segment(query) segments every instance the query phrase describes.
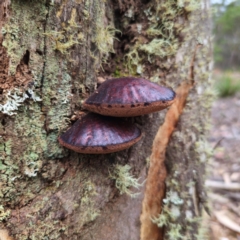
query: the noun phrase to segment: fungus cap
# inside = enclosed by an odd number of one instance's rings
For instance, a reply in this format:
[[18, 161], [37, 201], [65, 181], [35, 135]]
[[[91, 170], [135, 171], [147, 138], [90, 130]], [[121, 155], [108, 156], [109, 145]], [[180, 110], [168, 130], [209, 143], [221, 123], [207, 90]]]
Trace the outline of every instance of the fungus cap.
[[89, 113], [80, 120], [77, 120], [70, 129], [63, 134], [58, 138], [60, 144], [65, 147], [77, 152], [81, 153], [94, 154], [104, 154], [119, 151], [128, 148], [140, 140], [142, 136], [141, 130], [131, 123], [127, 122], [122, 119], [105, 116], [97, 115], [99, 114]]
[[108, 80], [102, 83], [95, 93], [94, 93], [84, 102], [83, 107], [89, 111], [98, 113], [104, 115], [119, 117], [124, 117], [137, 116], [147, 114], [153, 112], [159, 111], [171, 105], [175, 99], [175, 92], [169, 88], [160, 86], [145, 79], [139, 78], [127, 77], [122, 78], [117, 78]]

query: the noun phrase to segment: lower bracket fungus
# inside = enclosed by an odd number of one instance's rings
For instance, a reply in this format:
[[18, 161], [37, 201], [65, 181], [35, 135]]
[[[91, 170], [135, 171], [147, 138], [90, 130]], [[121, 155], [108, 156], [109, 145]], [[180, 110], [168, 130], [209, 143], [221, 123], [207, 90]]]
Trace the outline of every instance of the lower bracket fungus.
[[80, 153], [93, 154], [105, 154], [120, 151], [128, 148], [140, 140], [142, 136], [141, 130], [133, 124], [120, 118], [116, 118], [112, 117], [104, 116], [92, 113], [89, 113], [80, 120], [77, 120], [69, 130], [59, 137], [59, 143], [63, 146], [72, 150]]

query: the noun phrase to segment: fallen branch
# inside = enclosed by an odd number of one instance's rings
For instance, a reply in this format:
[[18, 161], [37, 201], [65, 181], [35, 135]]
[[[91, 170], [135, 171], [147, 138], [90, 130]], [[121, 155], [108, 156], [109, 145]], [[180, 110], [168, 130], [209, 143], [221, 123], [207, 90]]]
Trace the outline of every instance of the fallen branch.
[[232, 190], [237, 191], [235, 190], [240, 190], [240, 183], [229, 183], [217, 181], [210, 180], [206, 180], [205, 182], [205, 186], [211, 188], [219, 189], [228, 190]]
[[228, 217], [225, 211], [221, 211], [217, 212], [214, 212], [214, 214], [216, 217], [219, 223], [220, 223], [226, 227], [232, 230], [233, 231], [240, 233], [240, 226], [234, 221]]

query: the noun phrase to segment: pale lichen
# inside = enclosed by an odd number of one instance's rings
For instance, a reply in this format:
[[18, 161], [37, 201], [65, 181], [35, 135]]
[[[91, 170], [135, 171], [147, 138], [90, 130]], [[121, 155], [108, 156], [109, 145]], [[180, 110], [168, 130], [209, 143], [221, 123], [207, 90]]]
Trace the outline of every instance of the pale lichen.
[[199, 159], [201, 163], [205, 163], [206, 162], [212, 157], [213, 153], [213, 149], [209, 143], [208, 141], [204, 140], [198, 140], [200, 141], [196, 141], [195, 146], [195, 148], [199, 155]]
[[0, 221], [6, 220], [10, 215], [11, 211], [9, 210], [5, 210], [3, 206], [1, 204], [0, 207]]
[[[62, 53], [63, 54], [69, 54], [68, 50], [76, 44], [78, 44], [80, 43], [77, 38], [71, 34], [71, 28], [65, 28], [64, 31], [52, 31], [44, 33], [43, 35], [45, 35], [48, 37], [55, 43], [53, 49], [58, 51]], [[75, 39], [77, 40], [74, 40]]]
[[173, 191], [169, 191], [168, 193], [167, 191], [167, 197], [164, 199], [163, 200], [164, 203], [167, 204], [170, 202], [176, 205], [182, 205], [183, 203], [183, 199], [180, 198], [177, 192]]
[[175, 240], [184, 239], [184, 237], [181, 233], [182, 228], [181, 225], [177, 224], [170, 224], [169, 231], [167, 233], [168, 238], [169, 236], [169, 240]]
[[115, 36], [116, 32], [120, 32], [120, 31], [110, 26], [105, 27], [102, 23], [97, 23], [96, 30], [96, 36], [94, 40], [100, 53], [100, 56], [102, 60], [102, 62], [106, 62], [106, 61], [108, 57], [109, 53], [114, 53], [115, 51], [113, 47], [114, 39], [116, 39]]
[[170, 219], [168, 215], [169, 214], [161, 214], [157, 217], [153, 217], [152, 220], [152, 222], [156, 224], [157, 226], [161, 228], [161, 227], [166, 226], [169, 224]]
[[[26, 161], [24, 169], [24, 174], [29, 177], [36, 177], [38, 172], [41, 170], [42, 166], [42, 161], [40, 160], [38, 160], [38, 155], [34, 153], [29, 154], [31, 155], [35, 155], [34, 161], [28, 162], [30, 161]], [[32, 156], [31, 156], [32, 158], [34, 157]]]
[[115, 180], [115, 185], [118, 190], [119, 188], [120, 194], [124, 194], [125, 193], [130, 196], [133, 197], [137, 196], [139, 194], [137, 193], [133, 193], [131, 189], [129, 188], [136, 188], [138, 189], [143, 185], [139, 183], [139, 179], [136, 178], [130, 174], [131, 167], [130, 165], [126, 165], [122, 166], [117, 164], [111, 169], [109, 174], [111, 179]]
[[163, 203], [164, 203], [161, 214], [160, 214], [157, 216], [152, 218], [152, 222], [156, 224], [159, 227], [174, 225], [172, 224], [181, 216], [181, 212], [180, 205], [184, 204], [183, 203], [183, 201], [179, 196], [177, 192], [169, 191], [165, 199], [163, 199]]
[[38, 96], [36, 94], [33, 90], [34, 89], [30, 89], [30, 88], [23, 92], [21, 90], [14, 88], [16, 89], [9, 90], [6, 95], [5, 94], [6, 99], [4, 104], [0, 104], [0, 112], [11, 116], [12, 115], [16, 114], [16, 112], [18, 109], [26, 99], [31, 99], [35, 102], [38, 102], [43, 100]]

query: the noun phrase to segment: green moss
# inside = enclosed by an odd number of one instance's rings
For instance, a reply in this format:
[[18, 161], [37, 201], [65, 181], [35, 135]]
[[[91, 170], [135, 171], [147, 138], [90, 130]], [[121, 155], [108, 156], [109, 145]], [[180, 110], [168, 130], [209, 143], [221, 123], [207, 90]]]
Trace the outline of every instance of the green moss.
[[109, 26], [105, 27], [102, 23], [98, 22], [96, 28], [96, 36], [94, 40], [95, 43], [100, 54], [102, 61], [102, 62], [106, 62], [106, 61], [108, 57], [109, 53], [114, 53], [113, 44], [115, 37], [116, 32], [121, 32], [116, 29], [112, 27]]
[[137, 71], [137, 66], [138, 68], [140, 61], [141, 63], [142, 58], [140, 58], [138, 50], [139, 50], [140, 44], [140, 43], [136, 45], [130, 52], [125, 55], [126, 66], [132, 75], [136, 75]]
[[71, 51], [70, 50], [74, 45], [79, 44], [83, 44], [84, 40], [84, 34], [80, 32], [79, 31], [80, 27], [77, 23], [76, 17], [77, 18], [76, 8], [72, 8], [70, 19], [62, 24], [62, 29], [58, 31], [54, 31], [50, 30], [43, 34], [50, 40], [48, 41], [52, 41], [53, 47], [54, 50], [58, 51], [62, 54], [69, 55]]
[[[0, 190], [0, 199], [3, 207], [6, 203], [13, 208], [17, 205], [22, 206], [26, 205], [38, 195], [42, 189], [43, 185], [42, 178], [53, 180], [57, 170], [60, 177], [66, 169], [59, 169], [55, 159], [65, 156], [67, 153], [58, 143], [57, 138], [62, 130], [66, 128], [69, 124], [70, 106], [72, 85], [70, 84], [72, 79], [68, 72], [67, 64], [69, 64], [69, 59], [61, 59], [62, 54], [68, 52], [71, 48], [68, 40], [79, 42], [84, 41], [84, 36], [74, 24], [74, 10], [69, 21], [63, 28], [64, 32], [63, 35], [69, 34], [68, 38], [58, 40], [63, 44], [68, 43], [68, 45], [60, 45], [44, 33], [53, 31], [56, 26], [55, 11], [43, 1], [23, 1], [13, 0], [11, 3], [11, 15], [8, 20], [3, 29], [4, 39], [4, 43], [11, 61], [10, 72], [13, 76], [16, 72], [16, 69], [26, 51], [30, 52], [29, 64], [33, 78], [34, 90], [29, 93], [33, 96], [41, 96], [41, 101], [35, 102], [28, 98], [24, 99], [15, 111], [15, 116], [9, 121], [14, 127], [6, 125], [3, 129], [4, 135], [11, 130], [10, 140], [0, 139], [0, 159], [1, 183], [3, 187]], [[31, 232], [31, 239], [59, 239], [60, 237], [67, 228], [64, 224], [59, 224], [59, 221], [50, 221], [51, 215], [46, 217], [45, 221], [41, 221], [35, 226], [36, 214], [33, 210], [33, 214], [27, 215], [25, 230], [27, 232]], [[86, 218], [86, 221], [94, 220], [99, 212], [92, 205], [91, 210]], [[6, 220], [11, 211], [0, 208], [0, 220]], [[39, 211], [45, 206], [47, 199], [45, 200], [36, 202], [35, 210]], [[51, 194], [62, 185], [62, 181], [60, 180], [51, 186]], [[27, 239], [23, 233], [17, 233], [17, 239]], [[43, 171], [42, 167], [49, 165], [52, 167]], [[56, 50], [56, 45], [61, 47], [62, 52]], [[44, 189], [47, 196], [47, 188]], [[50, 162], [52, 158], [54, 165]]]
[[[144, 12], [148, 20], [148, 29], [145, 30], [146, 34], [145, 38], [138, 37], [138, 39], [135, 44], [131, 46], [129, 53], [125, 54], [126, 60], [126, 65], [132, 75], [141, 74], [142, 71], [137, 72], [136, 69], [139, 69], [142, 64], [142, 60], [146, 61], [146, 57], [140, 57], [147, 54], [148, 60], [152, 65], [158, 58], [162, 59], [166, 57], [172, 56], [176, 54], [180, 46], [179, 35], [184, 30], [183, 25], [178, 23], [177, 19], [185, 18], [184, 17], [187, 11], [189, 13], [198, 9], [200, 5], [200, 1], [196, 0], [172, 1], [159, 2], [159, 4], [152, 6], [148, 7]], [[149, 40], [145, 44], [146, 38]], [[144, 69], [143, 65], [140, 69]]]
[[101, 59], [101, 63], [106, 63], [107, 60], [110, 53], [114, 53], [113, 43], [114, 43], [116, 32], [121, 32], [112, 25], [107, 26], [104, 24], [106, 11], [104, 1], [103, 3], [95, 2], [96, 6], [95, 11], [96, 16], [96, 20], [92, 40], [96, 45], [96, 50], [92, 52], [92, 57], [94, 58], [98, 57]]
[[11, 150], [12, 142], [13, 141], [9, 140], [5, 142], [5, 151], [6, 155], [11, 155]]
[[151, 55], [159, 56], [161, 58], [165, 58], [163, 57], [174, 55], [176, 52], [179, 46], [177, 41], [175, 42], [169, 40], [159, 39], [153, 39], [150, 43], [142, 45], [139, 49], [147, 53], [149, 62], [151, 62]]
[[[39, 189], [40, 180], [37, 176], [45, 162], [56, 157], [62, 157], [66, 154], [58, 143], [57, 138], [61, 130], [67, 127], [66, 117], [69, 113], [68, 112], [67, 104], [70, 100], [71, 94], [70, 76], [67, 72], [67, 61], [59, 62], [59, 57], [53, 49], [52, 41], [44, 40], [44, 27], [43, 23], [46, 22], [47, 14], [51, 15], [51, 8], [50, 11], [44, 1], [37, 1], [33, 3], [28, 1], [20, 1], [14, 0], [11, 5], [12, 13], [3, 29], [4, 39], [3, 43], [6, 48], [11, 59], [10, 73], [14, 75], [16, 71], [16, 68], [26, 51], [29, 49], [31, 70], [35, 86], [42, 90], [35, 90], [29, 89], [29, 93], [34, 101], [23, 99], [29, 103], [20, 106], [19, 100], [21, 96], [15, 92], [10, 97], [12, 102], [15, 98], [15, 103], [18, 107], [15, 111], [14, 124], [14, 128], [12, 129], [11, 140], [3, 141], [0, 148], [1, 154], [0, 158], [1, 162], [1, 180], [4, 187], [0, 194], [2, 203], [9, 202], [13, 205], [19, 201], [19, 196], [24, 193], [26, 202], [34, 198], [36, 189]], [[24, 176], [35, 178], [28, 190], [28, 194], [26, 194], [26, 182]], [[42, 102], [33, 102], [37, 99], [36, 95], [42, 95]], [[47, 56], [42, 56], [35, 51], [37, 49]], [[46, 31], [53, 26], [49, 24]], [[44, 53], [44, 45], [48, 51]], [[58, 83], [61, 76], [61, 84]], [[47, 124], [48, 129], [44, 128]], [[20, 135], [21, 140], [17, 139]]]
[[[2, 32], [4, 36], [3, 46], [6, 48], [11, 59], [9, 68], [10, 74], [14, 75], [16, 71], [17, 66], [24, 55], [27, 49], [31, 49], [31, 45], [32, 43], [31, 39], [39, 39], [39, 34], [43, 28], [41, 21], [45, 20], [46, 16], [46, 8], [45, 4], [41, 1], [37, 1], [33, 3], [28, 4], [25, 2], [15, 0], [11, 2], [11, 7], [13, 12], [12, 16], [8, 22], [2, 27]], [[24, 9], [24, 13], [23, 15], [20, 9]], [[33, 22], [32, 19], [36, 19]]]
[[75, 37], [69, 32], [71, 32], [71, 28], [67, 29], [66, 27], [65, 30], [60, 32], [53, 31], [45, 33], [44, 35], [46, 35], [49, 39], [53, 41], [54, 43], [53, 49], [59, 51], [63, 54], [69, 54], [69, 52], [68, 50], [76, 44], [78, 44], [80, 43], [76, 40], [73, 39], [77, 37]]
[[95, 220], [98, 215], [99, 217], [100, 212], [98, 208], [96, 206], [95, 208], [95, 203], [94, 201], [95, 197], [99, 194], [97, 194], [95, 185], [90, 181], [88, 181], [84, 183], [83, 190], [83, 195], [81, 199], [80, 207], [84, 209], [86, 209], [86, 211], [84, 211], [82, 218], [83, 218], [85, 223], [88, 222]]

